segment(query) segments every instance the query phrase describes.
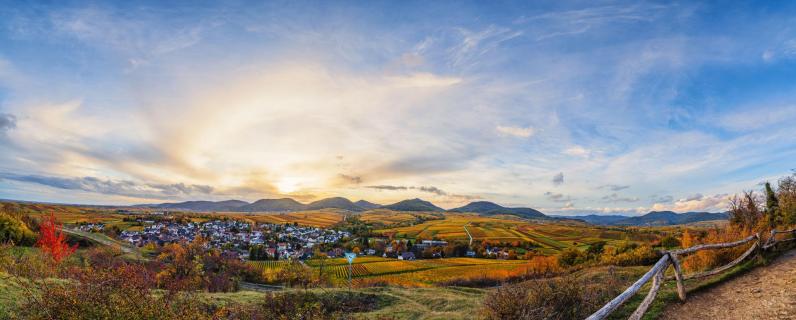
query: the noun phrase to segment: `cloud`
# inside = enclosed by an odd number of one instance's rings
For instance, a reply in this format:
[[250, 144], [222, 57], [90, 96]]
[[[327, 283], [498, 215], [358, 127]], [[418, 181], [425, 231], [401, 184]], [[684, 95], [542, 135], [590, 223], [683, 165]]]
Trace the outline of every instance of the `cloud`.
[[548, 199], [549, 200], [556, 202], [569, 202], [573, 200], [572, 198], [563, 194], [550, 192], [549, 191], [544, 193], [544, 194]]
[[359, 176], [354, 176], [343, 174], [339, 174], [338, 177], [342, 179], [344, 181], [348, 183], [357, 184], [359, 184], [363, 182], [363, 179]]
[[456, 28], [461, 38], [458, 44], [448, 49], [450, 56], [450, 62], [455, 67], [468, 67], [475, 63], [480, 58], [486, 54], [498, 48], [502, 43], [515, 38], [521, 36], [523, 32], [509, 29], [509, 28], [491, 25], [479, 31], [474, 31], [463, 28]]
[[563, 184], [564, 182], [564, 176], [563, 172], [560, 172], [553, 177], [552, 181], [553, 185], [558, 186]]
[[366, 186], [365, 188], [380, 190], [394, 191], [411, 190], [417, 190], [419, 191], [433, 194], [437, 196], [445, 197], [451, 202], [458, 202], [479, 199], [482, 197], [474, 195], [452, 194], [445, 191], [437, 187], [433, 186], [405, 186], [383, 185], [375, 185], [373, 186]]
[[579, 157], [589, 157], [591, 153], [589, 150], [584, 148], [580, 146], [574, 146], [565, 150], [564, 153], [568, 155]]
[[16, 128], [16, 118], [14, 115], [6, 113], [0, 113], [0, 134], [5, 133], [3, 132], [9, 131]]
[[606, 202], [615, 202], [613, 203], [620, 202], [635, 202], [639, 201], [639, 198], [635, 197], [622, 197], [617, 194], [618, 193], [612, 193], [614, 194], [607, 195], [602, 197], [601, 199]]
[[672, 203], [674, 200], [673, 196], [669, 195], [657, 196], [659, 195], [652, 195], [651, 197], [650, 195], [650, 200], [654, 203], [661, 203], [663, 204]]
[[504, 126], [500, 125], [495, 128], [502, 135], [511, 136], [523, 138], [529, 138], [535, 134], [535, 129], [531, 127], [522, 127]]
[[673, 203], [657, 203], [653, 204], [652, 209], [658, 211], [665, 210], [669, 210], [677, 212], [708, 211], [715, 212], [722, 212], [728, 210], [731, 196], [728, 194], [716, 194], [708, 196], [700, 194], [695, 194], [687, 197], [679, 199]]
[[214, 190], [213, 187], [205, 185], [189, 185], [181, 183], [171, 184], [144, 184], [126, 180], [116, 180], [102, 179], [94, 177], [80, 177], [70, 178], [36, 175], [24, 175], [9, 173], [0, 173], [0, 178], [16, 181], [39, 184], [50, 187], [68, 190], [76, 190], [109, 195], [117, 195], [147, 199], [167, 199], [175, 197], [184, 197], [208, 195], [212, 194]]
[[388, 190], [392, 191], [397, 190], [405, 190], [409, 189], [409, 188], [402, 186], [381, 185], [375, 185], [373, 186], [366, 186], [365, 188], [375, 189], [378, 190]]
[[393, 84], [398, 87], [409, 88], [419, 88], [442, 87], [446, 87], [458, 84], [463, 81], [461, 78], [453, 77], [444, 77], [425, 72], [419, 72], [407, 76], [393, 77], [386, 78]]
[[436, 187], [432, 186], [427, 186], [429, 187], [423, 186], [419, 186], [421, 187], [417, 187], [418, 190], [431, 193], [442, 196], [448, 195], [447, 193], [440, 189]]
[[613, 191], [618, 191], [630, 188], [630, 186], [628, 185], [622, 185], [610, 184], [606, 184], [608, 185], [604, 185], [597, 187], [598, 190], [605, 189], [607, 189]]

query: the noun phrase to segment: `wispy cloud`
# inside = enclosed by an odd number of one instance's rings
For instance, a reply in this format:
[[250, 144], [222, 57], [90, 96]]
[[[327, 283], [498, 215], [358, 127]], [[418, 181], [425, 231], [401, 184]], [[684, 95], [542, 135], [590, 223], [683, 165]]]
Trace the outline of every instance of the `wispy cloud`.
[[560, 172], [554, 176], [552, 180], [553, 185], [558, 186], [562, 185], [564, 182], [564, 176], [563, 172]]
[[556, 202], [565, 202], [570, 203], [573, 199], [569, 196], [560, 193], [556, 193], [550, 192], [549, 191], [544, 193], [548, 200]]
[[213, 191], [212, 186], [202, 185], [187, 185], [182, 183], [170, 184], [142, 184], [127, 180], [105, 180], [94, 177], [69, 178], [35, 175], [21, 175], [9, 173], [0, 173], [0, 178], [16, 181], [34, 183], [50, 187], [67, 190], [77, 190], [110, 195], [119, 195], [139, 198], [162, 199], [167, 199], [173, 196], [185, 197], [196, 196], [205, 196], [210, 195]]
[[628, 185], [622, 185], [610, 184], [606, 184], [608, 185], [604, 185], [597, 187], [598, 190], [605, 189], [607, 189], [613, 191], [619, 191], [630, 188], [630, 186]]
[[504, 126], [500, 125], [495, 128], [502, 135], [517, 137], [524, 138], [528, 138], [534, 135], [535, 129], [531, 127], [526, 127]]
[[612, 193], [614, 194], [607, 195], [602, 197], [601, 199], [606, 202], [615, 202], [613, 203], [620, 202], [636, 202], [640, 200], [639, 198], [635, 197], [625, 197], [621, 196], [616, 193]]
[[13, 129], [16, 128], [16, 118], [14, 115], [5, 113], [0, 113], [0, 134], [6, 133], [5, 132]]

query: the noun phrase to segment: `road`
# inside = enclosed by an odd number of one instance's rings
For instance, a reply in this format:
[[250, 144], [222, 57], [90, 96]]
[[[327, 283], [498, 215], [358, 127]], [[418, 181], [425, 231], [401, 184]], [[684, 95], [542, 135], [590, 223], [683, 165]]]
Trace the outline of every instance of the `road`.
[[777, 258], [774, 262], [767, 266], [757, 268], [736, 278], [727, 281], [707, 290], [689, 295], [686, 302], [669, 307], [661, 319], [720, 319], [724, 320], [759, 319], [796, 319], [796, 248]]
[[468, 225], [471, 223], [469, 222], [463, 226], [465, 231], [467, 234], [469, 238], [469, 245], [472, 247], [473, 238], [470, 233], [468, 229], [467, 230], [467, 225]]
[[141, 256], [139, 251], [125, 244], [106, 238], [97, 235], [89, 232], [80, 231], [75, 229], [63, 228], [63, 232], [90, 240], [106, 246], [110, 246], [119, 248], [123, 253], [136, 255], [140, 257]]

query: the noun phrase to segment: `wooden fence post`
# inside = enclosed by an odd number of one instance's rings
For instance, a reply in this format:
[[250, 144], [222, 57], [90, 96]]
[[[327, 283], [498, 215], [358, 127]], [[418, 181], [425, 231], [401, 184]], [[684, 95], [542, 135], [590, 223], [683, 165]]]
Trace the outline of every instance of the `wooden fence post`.
[[642, 302], [628, 319], [629, 320], [640, 320], [643, 316], [656, 297], [659, 290], [664, 281], [664, 273], [667, 268], [662, 268], [655, 276], [648, 294]]
[[674, 269], [677, 286], [678, 295], [681, 301], [686, 301], [686, 292], [680, 262], [676, 254], [669, 253]]

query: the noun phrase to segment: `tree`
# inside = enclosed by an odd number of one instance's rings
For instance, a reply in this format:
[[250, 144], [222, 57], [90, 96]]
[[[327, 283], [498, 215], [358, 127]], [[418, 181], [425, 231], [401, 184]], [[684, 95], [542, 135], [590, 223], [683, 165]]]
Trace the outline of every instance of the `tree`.
[[792, 175], [779, 180], [777, 193], [779, 204], [780, 213], [785, 224], [792, 225], [796, 224], [796, 172]]
[[759, 226], [764, 214], [760, 207], [760, 200], [753, 191], [745, 191], [740, 197], [736, 195], [730, 200], [730, 222], [735, 225], [745, 229], [753, 229]]
[[41, 248], [42, 251], [51, 257], [53, 261], [57, 264], [76, 251], [78, 245], [70, 246], [66, 241], [66, 236], [62, 231], [62, 225], [58, 224], [56, 219], [52, 213], [40, 226], [40, 238], [37, 243], [37, 246]]
[[767, 216], [767, 220], [769, 227], [773, 228], [774, 227], [782, 222], [780, 215], [779, 204], [776, 194], [772, 189], [770, 183], [766, 181], [765, 185], [766, 199], [766, 208], [765, 212]]

